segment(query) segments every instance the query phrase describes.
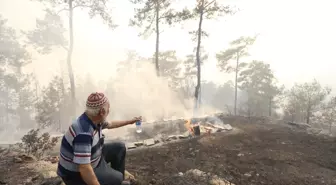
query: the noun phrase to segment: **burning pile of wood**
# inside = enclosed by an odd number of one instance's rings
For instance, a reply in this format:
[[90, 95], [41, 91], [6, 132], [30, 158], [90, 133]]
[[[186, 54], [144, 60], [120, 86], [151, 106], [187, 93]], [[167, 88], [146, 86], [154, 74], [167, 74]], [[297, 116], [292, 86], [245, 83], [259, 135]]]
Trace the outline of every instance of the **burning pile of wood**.
[[195, 136], [199, 136], [205, 134], [209, 134], [217, 132], [229, 131], [233, 129], [230, 124], [223, 124], [220, 122], [215, 122], [211, 121], [212, 119], [206, 120], [208, 119], [198, 118], [190, 118], [192, 119], [188, 119], [184, 120], [184, 125], [187, 131], [184, 131], [183, 126], [183, 120], [180, 121], [182, 128], [181, 133], [177, 133], [176, 135], [168, 135], [169, 133], [164, 134], [160, 133], [154, 136], [150, 136], [153, 138], [145, 138], [139, 139], [138, 138], [136, 142], [128, 143], [127, 145], [128, 149], [133, 149], [143, 147], [149, 147], [154, 145], [157, 146], [157, 144], [161, 144], [169, 142], [171, 142], [183, 139], [187, 139]]
[[207, 122], [197, 121], [193, 119], [189, 119], [185, 121], [185, 126], [191, 135], [196, 136], [203, 134], [209, 134], [217, 132], [221, 132], [227, 130], [231, 130], [233, 129], [231, 125], [229, 124], [223, 124], [221, 125], [217, 124], [213, 124], [209, 122]]

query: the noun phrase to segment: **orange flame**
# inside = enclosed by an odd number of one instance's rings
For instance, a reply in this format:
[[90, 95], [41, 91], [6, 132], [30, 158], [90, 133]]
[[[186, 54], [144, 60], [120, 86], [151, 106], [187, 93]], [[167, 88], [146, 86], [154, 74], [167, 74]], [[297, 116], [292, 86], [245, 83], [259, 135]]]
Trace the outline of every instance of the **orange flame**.
[[192, 126], [191, 125], [191, 119], [187, 119], [189, 120], [185, 120], [185, 126], [189, 132], [193, 135], [194, 134], [194, 130]]

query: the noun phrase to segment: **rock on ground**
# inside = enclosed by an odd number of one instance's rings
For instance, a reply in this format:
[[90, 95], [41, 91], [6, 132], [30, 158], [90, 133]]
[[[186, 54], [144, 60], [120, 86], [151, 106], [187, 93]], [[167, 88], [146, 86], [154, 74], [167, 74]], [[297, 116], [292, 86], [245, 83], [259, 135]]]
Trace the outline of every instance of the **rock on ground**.
[[193, 170], [189, 170], [184, 174], [188, 175], [195, 180], [204, 180], [208, 182], [209, 184], [210, 185], [234, 185], [234, 184], [226, 180], [215, 175], [209, 174], [211, 173], [206, 173], [200, 170], [196, 169], [191, 169]]

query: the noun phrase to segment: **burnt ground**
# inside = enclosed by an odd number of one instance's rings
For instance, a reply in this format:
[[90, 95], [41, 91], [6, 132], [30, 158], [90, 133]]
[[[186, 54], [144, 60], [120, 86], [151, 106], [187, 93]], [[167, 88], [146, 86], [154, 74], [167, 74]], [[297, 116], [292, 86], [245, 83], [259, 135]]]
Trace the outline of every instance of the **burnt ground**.
[[193, 169], [197, 169], [217, 175], [228, 180], [237, 185], [314, 185], [325, 184], [329, 185], [336, 184], [336, 139], [319, 136], [310, 135], [305, 132], [287, 126], [276, 124], [232, 124], [233, 127], [239, 128], [240, 132], [236, 133], [217, 133], [210, 136], [205, 136], [175, 143], [171, 143], [160, 147], [131, 151], [128, 152], [127, 169], [136, 176], [140, 183], [145, 185], [152, 184], [158, 185], [199, 184], [208, 184], [200, 181], [193, 181], [177, 175], [180, 172], [184, 173], [188, 170]]
[[[128, 171], [135, 175], [141, 185], [204, 185], [209, 183], [200, 179], [193, 179], [185, 175], [185, 172], [192, 169], [197, 169], [217, 175], [228, 180], [237, 185], [325, 185], [336, 185], [336, 139], [328, 137], [309, 135], [306, 131], [283, 124], [266, 124], [255, 121], [247, 122], [227, 120], [227, 122], [239, 131], [232, 131], [224, 133], [218, 133], [189, 140], [182, 140], [179, 142], [167, 144], [160, 147], [145, 148], [128, 152], [126, 167]], [[22, 163], [15, 162], [15, 155], [2, 150], [0, 152], [0, 184], [15, 185], [26, 184], [41, 185], [42, 180], [46, 178], [56, 176], [55, 172], [56, 164], [38, 162]], [[43, 185], [47, 185], [58, 184], [48, 182]], [[43, 178], [39, 177], [42, 171], [44, 173]], [[178, 176], [179, 172], [184, 173], [184, 176]]]

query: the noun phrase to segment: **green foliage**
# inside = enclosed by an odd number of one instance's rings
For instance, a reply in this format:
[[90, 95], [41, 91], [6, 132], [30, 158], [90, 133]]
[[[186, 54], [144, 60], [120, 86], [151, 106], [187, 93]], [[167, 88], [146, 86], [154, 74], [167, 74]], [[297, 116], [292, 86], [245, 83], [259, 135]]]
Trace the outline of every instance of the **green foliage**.
[[335, 97], [331, 97], [329, 101], [326, 103], [322, 105], [322, 109], [321, 111], [322, 113], [320, 117], [319, 121], [324, 124], [328, 124], [329, 126], [329, 133], [332, 134], [332, 126], [336, 124], [336, 97], [334, 96]]
[[176, 52], [171, 50], [163, 52], [161, 52], [159, 54], [159, 62], [160, 60], [159, 67], [161, 76], [168, 79], [170, 83], [169, 85], [174, 89], [178, 88], [180, 87], [181, 75], [181, 63], [176, 56]]
[[25, 153], [32, 155], [39, 159], [45, 154], [45, 152], [52, 150], [56, 145], [58, 141], [58, 138], [54, 137], [55, 138], [51, 138], [49, 133], [43, 133], [40, 137], [39, 134], [39, 129], [31, 129], [27, 134], [23, 136], [21, 140], [23, 142], [21, 143], [23, 150], [24, 148]]
[[59, 125], [61, 130], [61, 124], [65, 122], [65, 123], [69, 122], [70, 116], [68, 110], [70, 106], [70, 95], [69, 90], [64, 89], [63, 79], [57, 76], [55, 76], [46, 88], [43, 89], [42, 94], [42, 98], [35, 104], [37, 113], [35, 119], [41, 128], [47, 127], [48, 126], [52, 126]]
[[158, 23], [172, 25], [174, 21], [174, 16], [175, 18], [176, 14], [171, 7], [171, 0], [131, 0], [129, 1], [137, 6], [137, 8], [135, 8], [135, 13], [129, 24], [131, 26], [135, 26], [141, 28], [143, 28], [143, 31], [139, 33], [139, 36], [144, 36], [146, 37], [152, 34], [157, 29], [156, 26], [156, 21], [158, 21]]
[[113, 22], [113, 20], [111, 14], [111, 10], [107, 7], [108, 1], [109, 0], [30, 0], [32, 1], [36, 1], [40, 2], [54, 11], [54, 13], [58, 14], [62, 12], [63, 11], [69, 11], [69, 1], [72, 1], [72, 5], [73, 9], [71, 10], [79, 9], [83, 9], [88, 10], [88, 14], [90, 18], [99, 17], [103, 20], [105, 24], [106, 24], [111, 28], [115, 28], [116, 26]]
[[177, 76], [179, 72], [178, 68], [177, 67], [179, 63], [177, 58], [176, 55], [176, 51], [170, 50], [168, 51], [160, 52], [159, 55], [159, 60], [163, 62], [161, 63], [160, 64], [160, 74], [162, 74], [162, 76], [166, 76], [173, 75]]
[[56, 48], [60, 47], [65, 49], [68, 50], [67, 46], [68, 46], [67, 40], [66, 39], [64, 35], [66, 31], [66, 30], [63, 25], [63, 21], [59, 15], [50, 9], [47, 9], [46, 12], [44, 19], [37, 19], [36, 22], [36, 29], [32, 31], [26, 32], [26, 33], [28, 40], [28, 44], [30, 44], [34, 46], [39, 53], [44, 54], [48, 54], [52, 52], [53, 47], [57, 47]]
[[30, 63], [31, 63], [31, 57], [29, 53], [27, 52], [26, 48], [19, 43], [18, 40], [19, 39], [15, 30], [11, 28], [6, 25], [7, 21], [5, 18], [4, 20], [0, 14], [0, 49], [1, 47], [0, 54], [0, 61], [1, 67], [3, 70], [5, 66], [10, 68], [14, 72], [20, 72], [18, 71], [17, 71], [17, 67], [22, 67]]
[[205, 104], [209, 104], [215, 108], [224, 112], [231, 114], [233, 109], [232, 105], [232, 100], [234, 97], [234, 87], [232, 83], [232, 81], [229, 81], [224, 83], [224, 84], [219, 86], [212, 82], [208, 82], [202, 83], [202, 91], [201, 89], [202, 95], [202, 100]]
[[223, 16], [227, 14], [231, 14], [235, 12], [232, 9], [232, 7], [219, 4], [216, 0], [209, 1], [207, 0], [197, 0], [195, 5], [193, 9], [189, 10], [190, 9], [183, 9], [180, 13], [179, 11], [176, 17], [177, 18], [181, 21], [183, 21], [193, 19], [197, 19], [199, 18], [199, 14], [203, 14], [205, 19], [212, 19], [219, 16]]
[[130, 20], [130, 26], [134, 26], [142, 28], [144, 27], [144, 30], [138, 35], [140, 36], [149, 37], [155, 30], [156, 34], [156, 42], [155, 57], [155, 62], [156, 72], [158, 76], [160, 76], [159, 51], [159, 42], [161, 30], [160, 29], [160, 24], [165, 24], [172, 25], [174, 21], [175, 14], [172, 8], [170, 8], [171, 4], [171, 0], [129, 0], [134, 4], [139, 6], [135, 10], [134, 18]]
[[[200, 16], [202, 20], [202, 21], [206, 19], [213, 19], [217, 17], [227, 15], [225, 14], [230, 14], [234, 13], [234, 12], [230, 6], [227, 6], [219, 4], [216, 0], [211, 1], [205, 0], [197, 0], [195, 6], [191, 10], [186, 8], [181, 11], [177, 13], [176, 13], [174, 18], [176, 22], [178, 22], [190, 20], [200, 20]], [[188, 33], [191, 34], [192, 38], [193, 41], [197, 41], [198, 35], [199, 35], [199, 31], [201, 31], [200, 35], [203, 37], [208, 37], [209, 35], [207, 32], [201, 29], [197, 28], [197, 30], [191, 31]], [[201, 26], [203, 25], [198, 25]]]
[[247, 68], [246, 68], [240, 72], [240, 77], [239, 75], [238, 81], [240, 84], [240, 89], [245, 90], [247, 90], [253, 88], [255, 89], [264, 96], [273, 96], [273, 95], [276, 91], [276, 87], [273, 86], [273, 82], [275, 81], [275, 77], [270, 67], [270, 65], [265, 63], [261, 61], [252, 61], [252, 62], [248, 64]]
[[[229, 101], [234, 97], [235, 115], [236, 111], [238, 87], [247, 98], [242, 109], [249, 115], [271, 115], [279, 106], [281, 95], [285, 94], [285, 99], [283, 107], [286, 117], [290, 116], [293, 121], [305, 121], [310, 124], [310, 118], [319, 116], [319, 120], [331, 126], [336, 118], [336, 97], [325, 103], [331, 90], [327, 87], [323, 87], [315, 80], [310, 83], [296, 84], [284, 93], [284, 87], [277, 87], [276, 80], [270, 65], [260, 61], [246, 62], [242, 60], [248, 56], [250, 47], [254, 44], [256, 37], [247, 37], [243, 36], [232, 41], [227, 49], [216, 54], [218, 68], [224, 72], [236, 74], [235, 84], [227, 83], [219, 87], [212, 83], [201, 83], [204, 88], [200, 87], [201, 77], [200, 68], [208, 58], [201, 43], [201, 39], [210, 35], [202, 27], [204, 21], [208, 19], [216, 19], [216, 17], [234, 13], [232, 7], [221, 5], [215, 0], [197, 0], [195, 6], [190, 9], [186, 8], [178, 12], [173, 10], [173, 0], [129, 0], [135, 7], [134, 17], [130, 21], [130, 26], [141, 28], [141, 36], [148, 36], [155, 32], [157, 36], [155, 59], [156, 69], [162, 77], [167, 79], [174, 90], [184, 89], [188, 96], [195, 86], [195, 97], [198, 98], [197, 92], [201, 89], [212, 89], [211, 93], [206, 95], [206, 99], [213, 105], [222, 110], [231, 110]], [[54, 77], [47, 87], [43, 89], [41, 99], [37, 100], [37, 92], [34, 86], [35, 79], [33, 75], [24, 73], [24, 67], [31, 63], [31, 56], [25, 47], [19, 41], [16, 31], [6, 25], [6, 20], [0, 16], [0, 95], [0, 108], [5, 113], [1, 115], [1, 123], [5, 123], [10, 116], [16, 116], [20, 118], [21, 125], [30, 121], [34, 107], [36, 111], [35, 119], [41, 128], [68, 122], [72, 111], [68, 111], [71, 104], [69, 90], [64, 87], [63, 79], [59, 77]], [[68, 53], [68, 60], [69, 74], [73, 97], [75, 93], [74, 78], [72, 77], [71, 56], [73, 43], [72, 16], [72, 12], [77, 9], [86, 9], [90, 18], [98, 16], [113, 29], [117, 26], [113, 24], [111, 15], [107, 6], [109, 0], [31, 0], [40, 2], [46, 6], [44, 18], [36, 20], [36, 29], [24, 33], [28, 40], [27, 44], [32, 45], [41, 54], [49, 54], [56, 48], [64, 48]], [[182, 61], [176, 57], [176, 52], [172, 50], [159, 52], [159, 36], [161, 32], [160, 26], [164, 24], [170, 26], [188, 20], [198, 20], [197, 28], [189, 32], [193, 39], [197, 44], [192, 54], [187, 56], [186, 60]], [[41, 150], [47, 150], [51, 147], [38, 145], [49, 142], [50, 136], [44, 134], [38, 138], [38, 130], [31, 130], [23, 139], [27, 152], [32, 153]], [[130, 51], [127, 60], [119, 63], [117, 71], [124, 75], [137, 68], [140, 61], [151, 59], [141, 57], [136, 52]], [[92, 78], [88, 75], [85, 80], [86, 84], [78, 85], [77, 89], [85, 95], [95, 88]], [[62, 12], [69, 13], [69, 27], [64, 26], [64, 21], [60, 16]], [[69, 39], [64, 35], [69, 30]]]
[[[28, 44], [33, 45], [38, 52], [42, 54], [48, 54], [52, 51], [53, 47], [58, 48], [63, 48], [67, 51], [69, 49], [67, 40], [64, 34], [67, 30], [64, 26], [64, 20], [61, 19], [60, 13], [63, 11], [69, 11], [69, 6], [66, 1], [62, 0], [35, 0], [43, 3], [47, 7], [45, 10], [45, 15], [43, 19], [36, 19], [36, 29], [26, 32], [25, 33], [28, 39]], [[72, 0], [73, 4], [73, 10], [78, 8], [85, 9], [89, 9], [89, 16], [92, 18], [96, 16], [100, 16], [111, 28], [117, 27], [114, 25], [108, 9], [106, 6], [107, 2], [106, 0]]]
[[[37, 19], [36, 24], [36, 29], [32, 31], [26, 33], [28, 39], [28, 43], [33, 44], [38, 52], [44, 54], [48, 54], [52, 51], [52, 47], [60, 47], [64, 48], [67, 52], [67, 64], [71, 90], [72, 104], [73, 106], [71, 110], [74, 114], [76, 108], [75, 103], [76, 105], [75, 80], [74, 75], [72, 67], [72, 56], [74, 44], [73, 16], [74, 10], [79, 8], [87, 10], [90, 17], [91, 18], [98, 16], [111, 28], [115, 28], [117, 26], [113, 24], [112, 18], [107, 7], [107, 0], [67, 0], [63, 1], [59, 0], [35, 0], [45, 5], [46, 9], [45, 19], [41, 20]], [[69, 41], [68, 47], [64, 35], [65, 30], [59, 14], [64, 11], [68, 12], [69, 34]]]
[[196, 102], [199, 102], [199, 96], [201, 88], [201, 64], [202, 62], [200, 53], [202, 36], [208, 36], [208, 35], [202, 28], [203, 22], [205, 19], [209, 19], [225, 14], [232, 12], [229, 6], [223, 6], [218, 4], [216, 0], [211, 1], [203, 0], [196, 0], [196, 6], [191, 10], [185, 9], [181, 12], [177, 14], [179, 15], [178, 19], [185, 21], [186, 20], [198, 19], [198, 26], [196, 31], [193, 31], [189, 32], [192, 36], [192, 40], [196, 42], [197, 42], [196, 56], [197, 76], [197, 86], [196, 84], [194, 95]]
[[[193, 53], [194, 54], [187, 55], [185, 60], [184, 60], [182, 65], [184, 70], [183, 69], [182, 77], [183, 75], [182, 84], [184, 84], [184, 88], [185, 94], [189, 96], [191, 91], [190, 88], [193, 87], [197, 78], [197, 72], [196, 53], [195, 55], [196, 51], [197, 48], [194, 48]], [[206, 62], [209, 56], [206, 52], [202, 46], [200, 49], [201, 66], [202, 65]], [[193, 92], [195, 91], [193, 90], [192, 90]]]
[[[231, 47], [226, 50], [216, 54], [217, 62], [217, 67], [219, 67], [221, 71], [224, 71], [229, 73], [234, 72], [235, 72], [235, 91], [234, 108], [234, 112], [235, 116], [237, 112], [237, 106], [238, 82], [238, 78], [239, 72], [247, 66], [247, 63], [241, 62], [240, 61], [241, 58], [249, 55], [248, 53], [248, 49], [254, 42], [256, 38], [255, 36], [254, 38], [248, 37], [240, 37], [230, 43]], [[233, 60], [235, 60], [235, 63], [229, 63]]]
[[[245, 63], [240, 63], [242, 62], [238, 61], [244, 57], [249, 56], [248, 50], [251, 45], [255, 42], [256, 37], [240, 37], [230, 43], [230, 48], [227, 49], [216, 54], [216, 57], [218, 62], [217, 66], [223, 71], [230, 72], [239, 71], [244, 68], [247, 64]], [[235, 62], [235, 64], [230, 63], [233, 59]]]
[[6, 25], [7, 21], [8, 20], [4, 19], [0, 14], [0, 49], [1, 47], [0, 54], [0, 61], [1, 67], [3, 70], [5, 65], [12, 64], [19, 61], [22, 62], [23, 59], [29, 58], [29, 56], [24, 47], [23, 48], [17, 40], [18, 38], [16, 33], [14, 29], [11, 28]]
[[[193, 53], [194, 51], [194, 53], [186, 56], [186, 60], [183, 63], [185, 69], [184, 74], [185, 78], [193, 78], [193, 79], [197, 77], [197, 69], [196, 56], [195, 54], [197, 48], [194, 48]], [[209, 56], [203, 47], [200, 48], [201, 61], [201, 65], [203, 65], [205, 61], [207, 61], [209, 57]]]
[[298, 122], [304, 121], [308, 124], [310, 124], [310, 119], [317, 111], [321, 110], [322, 103], [327, 97], [330, 94], [331, 90], [329, 87], [323, 87], [318, 81], [314, 79], [313, 82], [300, 84], [296, 84], [289, 90], [286, 93], [287, 102], [284, 106], [285, 114], [291, 117], [293, 121], [300, 121]]
[[277, 108], [273, 101], [276, 96], [280, 94], [281, 89], [276, 86], [276, 80], [272, 70], [271, 71], [270, 65], [265, 63], [261, 61], [253, 61], [248, 64], [246, 68], [241, 71], [238, 78], [239, 88], [247, 93], [248, 97], [247, 104], [250, 114], [254, 114], [258, 116], [263, 116], [267, 115], [271, 116], [272, 109]]
[[10, 118], [14, 117], [18, 117], [20, 122], [20, 127], [31, 126], [31, 119], [30, 115], [32, 111], [35, 100], [35, 93], [33, 93], [33, 88], [32, 84], [34, 81], [32, 74], [27, 74], [22, 71], [24, 67], [31, 63], [31, 57], [29, 53], [23, 45], [18, 41], [19, 39], [15, 30], [11, 28], [6, 25], [6, 20], [0, 16], [0, 76], [0, 94], [3, 101], [0, 102], [0, 106], [3, 111], [0, 122], [4, 123], [8, 122]]

